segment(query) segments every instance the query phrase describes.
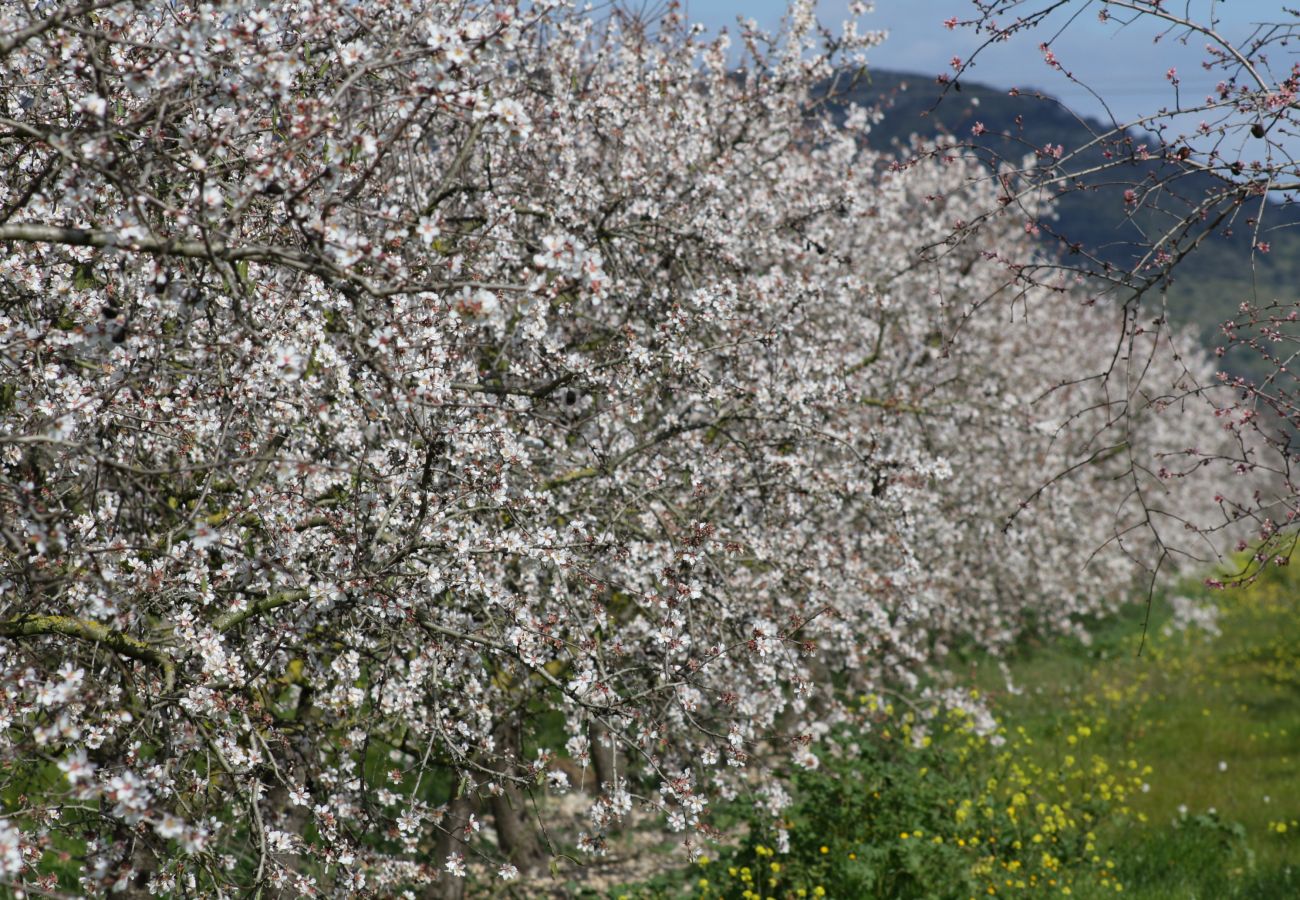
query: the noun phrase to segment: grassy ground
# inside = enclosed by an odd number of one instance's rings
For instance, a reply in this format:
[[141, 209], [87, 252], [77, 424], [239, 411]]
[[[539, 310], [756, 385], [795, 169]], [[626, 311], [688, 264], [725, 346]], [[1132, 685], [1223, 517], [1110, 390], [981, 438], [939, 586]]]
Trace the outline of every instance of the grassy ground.
[[1141, 636], [1145, 607], [1131, 608], [1102, 627], [1090, 648], [1073, 641], [1028, 650], [1009, 670], [1019, 695], [1008, 692], [1001, 674], [988, 664], [974, 666], [973, 679], [994, 691], [1000, 717], [1024, 726], [1037, 739], [1037, 757], [1049, 764], [1073, 749], [1067, 739], [1082, 721], [1102, 722], [1089, 738], [1090, 750], [1112, 758], [1136, 758], [1151, 766], [1150, 789], [1129, 798], [1136, 817], [1099, 829], [1099, 842], [1110, 846], [1119, 878], [1131, 896], [1158, 898], [1300, 898], [1300, 657], [1300, 581], [1281, 570], [1245, 591], [1212, 593], [1195, 586], [1185, 595], [1219, 609], [1217, 637], [1195, 628], [1169, 633], [1169, 605], [1156, 604], [1144, 647]]
[[1174, 628], [1171, 600], [1136, 605], [1097, 625], [1092, 641], [1054, 640], [1025, 646], [1005, 664], [976, 655], [958, 664], [957, 679], [990, 705], [1001, 727], [993, 735], [979, 735], [967, 719], [946, 714], [928, 725], [929, 737], [917, 741], [919, 720], [886, 700], [864, 697], [859, 724], [840, 736], [841, 746], [861, 736], [862, 755], [827, 757], [819, 771], [798, 778], [798, 799], [787, 820], [790, 852], [771, 854], [778, 837], [755, 816], [737, 845], [719, 848], [717, 859], [613, 894], [624, 897], [784, 898], [951, 897], [1020, 895], [1265, 900], [1300, 897], [1300, 578], [1280, 569], [1247, 591], [1215, 592], [1189, 585], [1181, 595], [1210, 612], [1204, 627]]

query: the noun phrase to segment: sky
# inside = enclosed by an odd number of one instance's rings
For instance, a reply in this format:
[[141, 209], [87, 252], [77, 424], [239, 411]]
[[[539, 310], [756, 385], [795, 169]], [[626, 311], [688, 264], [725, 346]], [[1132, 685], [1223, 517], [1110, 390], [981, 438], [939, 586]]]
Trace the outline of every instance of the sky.
[[[1201, 99], [1212, 90], [1220, 77], [1201, 68], [1204, 40], [1183, 45], [1171, 36], [1153, 43], [1158, 31], [1148, 23], [1125, 27], [1097, 22], [1098, 3], [1079, 0], [1070, 11], [1089, 6], [1053, 42], [1052, 47], [1061, 64], [1104, 97], [1117, 118], [1127, 122], [1144, 111], [1173, 103], [1173, 92], [1165, 76], [1170, 67], [1177, 68], [1184, 103]], [[876, 0], [874, 11], [862, 18], [862, 28], [889, 31], [890, 38], [871, 55], [872, 65], [931, 76], [947, 71], [953, 55], [968, 58], [978, 39], [968, 30], [947, 31], [942, 22], [949, 17], [969, 18], [974, 8], [970, 0]], [[1093, 98], [1047, 67], [1037, 47], [1057, 30], [1055, 26], [984, 51], [964, 79], [1004, 88], [1037, 88], [1061, 98], [1077, 112], [1099, 116], [1104, 108]], [[1258, 22], [1292, 20], [1281, 12], [1284, 3], [1272, 0], [1180, 0], [1170, 6], [1202, 13], [1214, 5], [1224, 35], [1240, 39], [1250, 34]], [[785, 0], [685, 0], [687, 16], [713, 30], [734, 24], [738, 15], [755, 18], [761, 25], [775, 29], [785, 8]], [[818, 14], [823, 23], [837, 23], [845, 18], [849, 0], [819, 0]], [[1053, 22], [1066, 24], [1063, 15]]]

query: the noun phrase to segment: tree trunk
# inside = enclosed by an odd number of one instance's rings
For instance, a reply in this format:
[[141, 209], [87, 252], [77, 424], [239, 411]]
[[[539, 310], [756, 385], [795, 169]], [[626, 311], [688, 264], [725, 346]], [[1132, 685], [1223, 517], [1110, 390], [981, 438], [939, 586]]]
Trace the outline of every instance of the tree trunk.
[[593, 721], [588, 728], [589, 751], [596, 782], [596, 793], [604, 793], [612, 790], [618, 774], [616, 749], [604, 723]]
[[513, 784], [506, 784], [499, 795], [491, 797], [490, 806], [500, 849], [503, 855], [523, 873], [532, 873], [541, 869], [548, 856], [544, 849], [536, 826], [529, 815], [525, 795]]
[[[539, 870], [548, 858], [536, 826], [529, 814], [526, 796], [515, 782], [502, 779], [501, 792], [488, 798], [501, 853], [524, 874]], [[520, 747], [518, 727], [514, 720], [501, 725], [499, 733], [501, 750], [508, 758], [513, 756], [515, 763], [510, 767], [513, 775], [523, 769], [518, 763]]]
[[448, 871], [445, 864], [451, 853], [460, 852], [468, 863], [468, 847], [465, 837], [465, 829], [473, 810], [473, 799], [467, 796], [455, 796], [460, 788], [457, 784], [453, 784], [452, 791], [453, 797], [448, 802], [435, 845], [431, 865], [437, 872], [438, 880], [423, 892], [424, 900], [463, 900], [466, 892], [466, 877], [454, 875]]

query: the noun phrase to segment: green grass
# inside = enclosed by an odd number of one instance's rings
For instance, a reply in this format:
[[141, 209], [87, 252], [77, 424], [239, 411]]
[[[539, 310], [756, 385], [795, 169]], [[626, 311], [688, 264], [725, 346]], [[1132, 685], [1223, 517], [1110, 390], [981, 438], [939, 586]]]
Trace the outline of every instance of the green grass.
[[975, 666], [975, 679], [993, 694], [1000, 718], [1023, 726], [1038, 739], [1036, 753], [1045, 762], [1069, 750], [1065, 736], [1075, 721], [1104, 720], [1092, 738], [1093, 750], [1109, 757], [1142, 759], [1153, 767], [1148, 790], [1131, 798], [1139, 820], [1102, 828], [1098, 839], [1110, 846], [1128, 896], [1159, 898], [1300, 898], [1300, 659], [1300, 580], [1276, 569], [1249, 589], [1211, 592], [1196, 585], [1184, 593], [1220, 609], [1220, 636], [1211, 637], [1196, 629], [1165, 635], [1169, 606], [1157, 601], [1143, 645], [1144, 605], [1127, 608], [1100, 628], [1090, 647], [1071, 640], [1022, 651], [1009, 668], [1020, 695], [1009, 693], [1000, 672], [986, 661]]

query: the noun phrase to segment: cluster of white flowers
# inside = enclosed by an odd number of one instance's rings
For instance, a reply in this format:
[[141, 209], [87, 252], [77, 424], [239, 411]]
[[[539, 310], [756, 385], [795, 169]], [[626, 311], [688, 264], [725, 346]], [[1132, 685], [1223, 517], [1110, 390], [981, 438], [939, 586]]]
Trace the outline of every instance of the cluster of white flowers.
[[[133, 1], [41, 24], [43, 5], [0, 9], [0, 74], [0, 112], [24, 138], [0, 142], [0, 284], [0, 787], [28, 805], [0, 828], [0, 873], [28, 880], [17, 846], [55, 853], [57, 830], [84, 842], [81, 893], [149, 883], [206, 895], [271, 889], [340, 896], [450, 882], [479, 861], [508, 881], [543, 861], [525, 794], [570, 785], [542, 737], [563, 721], [567, 750], [596, 784], [587, 849], [638, 807], [659, 812], [693, 850], [707, 833], [710, 802], [762, 785], [755, 799], [776, 816], [789, 797], [774, 777], [791, 764], [815, 766], [812, 742], [843, 710], [838, 690], [907, 685], [959, 641], [1000, 650], [1029, 628], [1066, 631], [1119, 596], [1150, 552], [1137, 528], [1151, 504], [1194, 513], [1200, 496], [1192, 477], [1158, 455], [1213, 443], [1188, 396], [1204, 365], [1191, 349], [1135, 339], [1112, 366], [1115, 315], [1071, 288], [1029, 287], [1015, 273], [1039, 252], [1010, 215], [935, 255], [914, 252], [997, 203], [966, 164], [893, 159], [870, 152], [824, 110], [837, 60], [817, 53], [811, 2], [799, 4], [774, 46], [746, 30], [746, 65], [728, 72], [724, 42], [702, 45], [674, 12], [653, 29], [597, 25], [555, 3], [318, 0], [308, 3]], [[857, 32], [841, 49], [856, 55], [879, 37]], [[49, 788], [49, 758], [66, 777]]]
[[22, 872], [24, 865], [22, 850], [22, 833], [6, 819], [0, 819], [0, 876], [11, 878], [19, 876]]
[[1170, 620], [1162, 627], [1162, 634], [1169, 635], [1186, 632], [1194, 627], [1208, 636], [1216, 636], [1222, 633], [1219, 623], [1220, 609], [1216, 604], [1204, 599], [1191, 598], [1181, 594], [1169, 597], [1173, 614]]

